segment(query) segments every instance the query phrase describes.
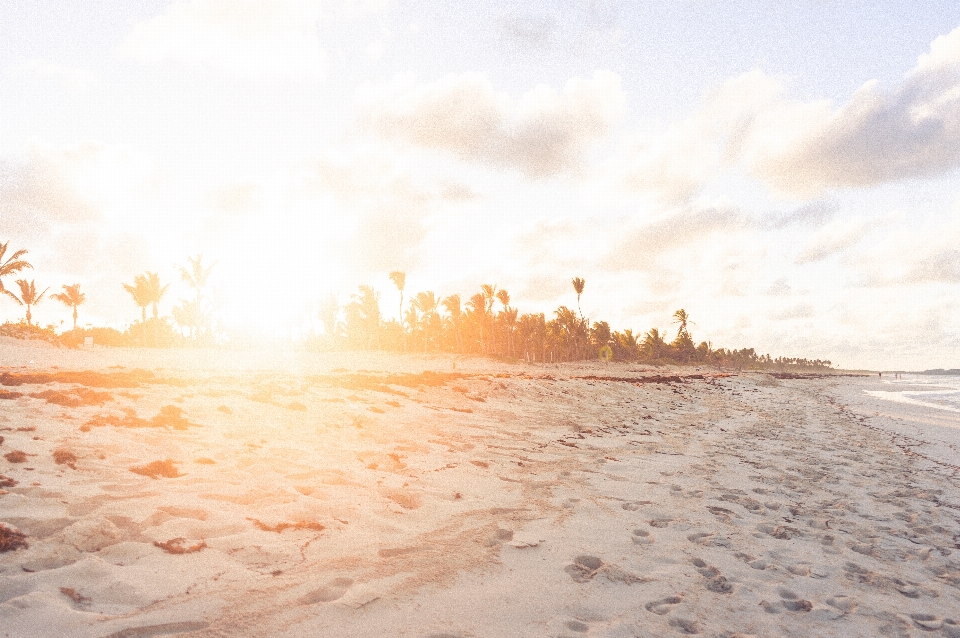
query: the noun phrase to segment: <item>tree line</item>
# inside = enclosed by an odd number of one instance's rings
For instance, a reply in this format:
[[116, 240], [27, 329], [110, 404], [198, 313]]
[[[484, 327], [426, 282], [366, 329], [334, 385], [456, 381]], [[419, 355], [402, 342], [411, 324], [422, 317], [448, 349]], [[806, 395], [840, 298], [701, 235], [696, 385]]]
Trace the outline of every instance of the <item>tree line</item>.
[[[579, 306], [587, 282], [578, 276], [570, 280], [578, 302], [576, 310], [560, 305], [549, 317], [544, 313], [518, 313], [507, 290], [485, 283], [466, 300], [457, 293], [441, 298], [431, 291], [416, 292], [405, 305], [406, 274], [395, 270], [388, 275], [400, 294], [397, 319], [384, 319], [380, 307], [380, 294], [370, 285], [361, 285], [344, 306], [331, 294], [320, 303], [318, 316], [324, 332], [307, 340], [313, 349], [358, 349], [409, 352], [445, 352], [524, 360], [533, 363], [554, 363], [592, 359], [711, 365], [732, 367], [825, 369], [831, 367], [831, 361], [763, 356], [751, 349], [715, 348], [710, 341], [695, 342], [689, 329], [693, 322], [684, 308], [672, 314], [675, 334], [655, 327], [639, 335], [629, 329], [614, 331], [606, 321], [590, 321]], [[93, 336], [103, 345], [131, 345], [163, 347], [216, 343], [219, 332], [207, 288], [215, 264], [204, 264], [202, 254], [188, 259], [188, 266], [178, 266], [182, 280], [196, 293], [193, 299], [183, 299], [171, 311], [176, 330], [159, 312], [159, 305], [171, 284], [163, 284], [157, 271], [136, 275], [132, 284], [121, 284], [141, 311], [141, 319], [124, 333], [108, 328], [77, 328], [78, 308], [87, 301], [78, 284], [63, 285], [63, 291], [49, 296], [72, 309], [74, 329], [60, 336], [65, 343], [82, 342], [84, 336]], [[4, 286], [3, 278], [33, 267], [24, 257], [28, 251], [20, 249], [4, 260], [10, 242], [0, 244], [0, 291], [26, 308], [26, 326], [32, 326], [32, 307], [44, 300], [48, 289], [37, 292], [34, 280], [18, 279], [19, 295]]]
[[457, 293], [441, 298], [431, 291], [418, 292], [404, 305], [406, 274], [395, 270], [388, 275], [400, 294], [398, 314], [402, 319], [384, 319], [381, 313], [379, 292], [369, 285], [361, 285], [342, 307], [335, 296], [330, 295], [320, 304], [319, 317], [325, 333], [310, 344], [319, 349], [360, 349], [411, 352], [441, 352], [480, 355], [523, 360], [533, 363], [553, 363], [594, 359], [711, 365], [737, 367], [826, 369], [832, 365], [830, 361], [760, 355], [753, 349], [716, 348], [708, 340], [695, 343], [689, 328], [693, 324], [687, 311], [681, 308], [672, 315], [676, 334], [655, 327], [640, 335], [629, 329], [616, 331], [605, 321], [591, 321], [583, 315], [580, 304], [586, 281], [579, 277], [572, 278], [571, 284], [577, 297], [577, 310], [560, 305], [549, 317], [544, 313], [520, 313], [511, 303], [510, 292], [491, 284], [485, 284], [466, 300]]
[[[34, 266], [25, 259], [28, 250], [20, 249], [7, 256], [10, 242], [0, 243], [0, 295], [5, 295], [25, 309], [24, 321], [29, 334], [43, 330], [33, 325], [32, 308], [47, 298], [59, 301], [72, 310], [73, 329], [58, 336], [56, 340], [69, 345], [76, 345], [88, 336], [93, 336], [101, 345], [166, 347], [184, 345], [190, 342], [212, 344], [214, 340], [214, 320], [211, 302], [205, 291], [214, 264], [204, 266], [201, 255], [188, 259], [189, 267], [179, 266], [181, 277], [196, 293], [195, 299], [185, 299], [172, 309], [172, 316], [179, 330], [174, 329], [165, 317], [160, 317], [158, 307], [170, 284], [162, 285], [158, 272], [148, 272], [135, 276], [132, 284], [121, 284], [141, 311], [141, 321], [123, 332], [110, 328], [96, 327], [78, 328], [79, 307], [88, 301], [79, 283], [62, 286], [62, 292], [48, 295], [49, 287], [37, 293], [35, 280], [18, 279], [14, 282], [19, 289], [19, 295], [4, 284], [4, 278], [19, 274]], [[152, 307], [152, 318], [147, 317], [147, 307]], [[46, 332], [52, 333], [44, 336], [53, 337], [51, 326]]]

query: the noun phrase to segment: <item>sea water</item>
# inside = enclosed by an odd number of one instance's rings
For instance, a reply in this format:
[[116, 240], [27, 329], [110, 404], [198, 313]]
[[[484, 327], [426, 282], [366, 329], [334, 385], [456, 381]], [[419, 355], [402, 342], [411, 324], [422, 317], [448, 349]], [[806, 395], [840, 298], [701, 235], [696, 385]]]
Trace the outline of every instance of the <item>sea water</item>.
[[960, 413], [960, 376], [944, 375], [902, 374], [900, 378], [894, 378], [892, 374], [877, 380], [887, 386], [884, 390], [866, 391], [867, 394], [878, 398], [954, 412]]

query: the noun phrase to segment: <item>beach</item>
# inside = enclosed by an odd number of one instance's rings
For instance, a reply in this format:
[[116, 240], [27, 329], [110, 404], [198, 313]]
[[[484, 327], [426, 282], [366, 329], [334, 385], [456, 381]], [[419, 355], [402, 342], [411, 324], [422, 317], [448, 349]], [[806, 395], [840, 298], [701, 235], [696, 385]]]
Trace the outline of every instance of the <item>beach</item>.
[[0, 553], [0, 636], [23, 637], [402, 636], [444, 638], [535, 636], [960, 636], [960, 431], [956, 412], [868, 395], [890, 389], [874, 376], [804, 375], [611, 363], [537, 365], [444, 355], [112, 349], [70, 350], [4, 339], [0, 346], [0, 514], [10, 550]]

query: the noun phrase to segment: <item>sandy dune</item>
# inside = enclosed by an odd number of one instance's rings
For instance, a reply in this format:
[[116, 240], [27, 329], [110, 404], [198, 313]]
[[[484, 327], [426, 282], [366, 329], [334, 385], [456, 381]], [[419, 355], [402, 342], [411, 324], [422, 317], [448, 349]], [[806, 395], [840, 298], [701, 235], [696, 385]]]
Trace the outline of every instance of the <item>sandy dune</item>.
[[951, 419], [866, 397], [871, 378], [777, 379], [758, 374], [720, 376], [717, 371], [592, 364], [543, 367], [423, 356], [196, 353], [100, 350], [68, 351], [0, 343], [0, 515], [8, 545], [29, 544], [0, 554], [0, 636], [146, 637], [151, 636], [626, 636], [960, 636], [960, 457]]

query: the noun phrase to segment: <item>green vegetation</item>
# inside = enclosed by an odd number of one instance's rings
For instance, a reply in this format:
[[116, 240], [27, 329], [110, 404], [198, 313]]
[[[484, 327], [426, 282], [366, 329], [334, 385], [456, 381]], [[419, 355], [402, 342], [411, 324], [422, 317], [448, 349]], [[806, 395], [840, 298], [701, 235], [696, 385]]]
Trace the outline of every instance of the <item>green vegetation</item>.
[[[319, 305], [318, 315], [324, 334], [306, 339], [306, 347], [317, 350], [345, 350], [354, 349], [482, 355], [541, 364], [585, 360], [641, 361], [656, 364], [714, 365], [722, 368], [825, 369], [832, 365], [830, 361], [769, 357], [750, 349], [732, 350], [714, 347], [708, 340], [696, 344], [689, 330], [694, 324], [684, 308], [672, 314], [677, 331], [672, 341], [658, 327], [637, 335], [630, 329], [615, 332], [606, 321], [589, 322], [579, 305], [587, 282], [578, 276], [570, 280], [577, 297], [576, 310], [560, 305], [549, 318], [545, 313], [520, 314], [507, 290], [485, 283], [465, 303], [459, 293], [440, 298], [432, 290], [413, 294], [404, 308], [406, 273], [393, 270], [388, 277], [400, 293], [399, 320], [382, 318], [379, 291], [363, 284], [342, 307], [334, 294], [327, 295]], [[0, 243], [0, 292], [27, 306], [26, 323], [0, 325], [0, 336], [40, 339], [71, 347], [82, 345], [88, 336], [98, 345], [127, 346], [179, 347], [225, 343], [241, 347], [247, 340], [242, 333], [228, 336], [215, 328], [213, 305], [206, 292], [215, 263], [206, 266], [201, 255], [188, 258], [188, 266], [179, 266], [181, 278], [194, 292], [194, 299], [184, 299], [171, 310], [172, 317], [160, 317], [158, 305], [170, 286], [162, 284], [158, 272], [148, 272], [135, 276], [133, 284], [122, 284], [141, 311], [141, 318], [124, 331], [103, 327], [77, 328], [78, 307], [87, 301], [78, 284], [61, 286], [64, 291], [50, 296], [73, 310], [73, 328], [58, 335], [52, 326], [42, 328], [32, 325], [31, 307], [43, 299], [46, 289], [38, 294], [33, 281], [19, 280], [20, 298], [3, 286], [3, 277], [33, 266], [22, 259], [27, 250], [18, 250], [4, 261], [9, 243]], [[147, 308], [152, 307], [152, 318], [147, 317]]]
[[[801, 369], [822, 370], [831, 367], [831, 361], [762, 356], [752, 348], [736, 350], [715, 347], [707, 340], [696, 345], [689, 329], [693, 322], [684, 308], [674, 312], [673, 319], [678, 328], [674, 340], [667, 342], [665, 333], [654, 327], [639, 338], [632, 330], [613, 331], [605, 321], [590, 322], [580, 311], [579, 299], [586, 285], [582, 278], [573, 278], [572, 283], [578, 298], [578, 311], [560, 305], [549, 319], [544, 313], [518, 314], [507, 291], [486, 283], [462, 306], [459, 293], [438, 300], [432, 290], [414, 294], [405, 313], [401, 311], [402, 321], [382, 319], [379, 304], [379, 293], [369, 286], [361, 286], [342, 309], [331, 295], [321, 305], [319, 316], [325, 335], [309, 340], [309, 346], [315, 349], [354, 349], [460, 353], [528, 361], [532, 363], [551, 363], [602, 358], [617, 361], [641, 361], [656, 364], [714, 365], [721, 368]], [[394, 271], [389, 276], [402, 294], [405, 275]]]

